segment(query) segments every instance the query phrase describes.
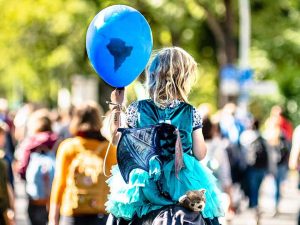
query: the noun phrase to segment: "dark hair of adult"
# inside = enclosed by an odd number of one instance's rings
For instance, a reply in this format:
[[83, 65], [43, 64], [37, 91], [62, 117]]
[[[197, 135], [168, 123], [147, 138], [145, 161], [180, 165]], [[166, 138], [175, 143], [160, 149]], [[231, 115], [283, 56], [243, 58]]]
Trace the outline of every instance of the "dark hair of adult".
[[95, 132], [95, 131], [100, 133], [100, 130], [102, 126], [102, 118], [103, 112], [99, 105], [97, 103], [93, 102], [89, 102], [80, 105], [74, 109], [73, 115], [71, 120], [69, 129], [71, 134], [74, 136], [78, 135], [79, 133], [90, 132]]
[[39, 109], [32, 113], [30, 117], [27, 125], [29, 129], [31, 129], [33, 133], [43, 132], [52, 131], [52, 122], [50, 118], [49, 117], [49, 111], [46, 109]]

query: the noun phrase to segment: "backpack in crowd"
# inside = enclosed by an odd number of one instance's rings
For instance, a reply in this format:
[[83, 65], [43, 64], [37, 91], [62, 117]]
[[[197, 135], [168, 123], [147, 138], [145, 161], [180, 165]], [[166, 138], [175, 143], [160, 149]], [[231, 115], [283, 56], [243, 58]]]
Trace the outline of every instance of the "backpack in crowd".
[[226, 152], [228, 155], [228, 157], [230, 165], [231, 175], [233, 183], [241, 183], [245, 175], [247, 167], [247, 163], [245, 157], [245, 155], [240, 144], [229, 144], [226, 148]]
[[34, 200], [45, 200], [49, 199], [53, 180], [55, 171], [55, 152], [50, 150], [45, 151], [39, 151], [31, 153], [29, 163], [26, 172], [26, 191], [30, 198]]
[[261, 136], [258, 136], [254, 141], [250, 143], [246, 150], [246, 161], [248, 165], [248, 166], [252, 166], [258, 168], [267, 168], [268, 166], [268, 152], [266, 144], [264, 140]]
[[107, 197], [102, 193], [107, 193], [105, 189], [109, 189], [108, 188], [105, 182], [106, 178], [103, 172], [103, 157], [101, 157], [101, 152], [105, 153], [107, 146], [100, 144], [96, 150], [86, 149], [79, 141], [75, 143], [78, 151], [75, 157], [73, 158], [68, 170], [66, 189], [66, 196], [71, 203], [73, 207], [73, 214], [96, 214], [100, 212], [104, 212], [104, 202]]
[[291, 147], [291, 142], [287, 140], [287, 139], [283, 134], [280, 136], [280, 140], [278, 146], [275, 147], [275, 149], [277, 156], [277, 164], [280, 165], [288, 165], [289, 158]]

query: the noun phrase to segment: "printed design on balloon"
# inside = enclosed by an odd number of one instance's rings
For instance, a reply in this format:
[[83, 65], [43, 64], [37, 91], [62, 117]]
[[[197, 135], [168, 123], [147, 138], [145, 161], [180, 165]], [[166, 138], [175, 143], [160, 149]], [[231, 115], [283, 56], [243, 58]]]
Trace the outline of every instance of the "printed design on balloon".
[[110, 43], [106, 46], [110, 53], [114, 58], [114, 71], [117, 71], [126, 59], [128, 57], [131, 55], [131, 52], [133, 48], [132, 46], [126, 46], [124, 41], [118, 38], [111, 38], [110, 41]]

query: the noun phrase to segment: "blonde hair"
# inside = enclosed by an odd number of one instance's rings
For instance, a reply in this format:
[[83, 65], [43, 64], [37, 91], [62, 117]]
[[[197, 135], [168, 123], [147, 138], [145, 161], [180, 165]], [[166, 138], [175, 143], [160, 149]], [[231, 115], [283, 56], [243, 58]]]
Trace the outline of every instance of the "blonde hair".
[[177, 99], [183, 101], [188, 102], [187, 98], [189, 93], [191, 89], [191, 78], [195, 77], [197, 70], [197, 64], [193, 57], [181, 48], [177, 47], [167, 47], [169, 48], [164, 48], [157, 52], [154, 58], [151, 63], [148, 67], [146, 71], [148, 87], [150, 97], [157, 105], [166, 107], [172, 101]]

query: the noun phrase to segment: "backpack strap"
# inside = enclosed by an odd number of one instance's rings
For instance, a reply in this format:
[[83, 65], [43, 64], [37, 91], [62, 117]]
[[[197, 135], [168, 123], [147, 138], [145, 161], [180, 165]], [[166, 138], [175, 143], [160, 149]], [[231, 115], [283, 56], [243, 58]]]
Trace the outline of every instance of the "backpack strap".
[[177, 127], [174, 133], [178, 136], [176, 137], [175, 150], [175, 174], [178, 179], [178, 174], [183, 167], [184, 167], [183, 156], [183, 151], [181, 139], [179, 130]]
[[[106, 177], [110, 177], [106, 174], [106, 164], [107, 158], [109, 151], [109, 150], [111, 146], [112, 142], [109, 142], [108, 147], [107, 147], [105, 156], [103, 162], [103, 168], [102, 168], [104, 176]], [[76, 140], [76, 145], [80, 150], [81, 151], [85, 151], [85, 149], [81, 142], [77, 139]], [[98, 154], [102, 152], [104, 150], [101, 148], [101, 144], [100, 144], [95, 151], [97, 152], [95, 153], [99, 153]]]

